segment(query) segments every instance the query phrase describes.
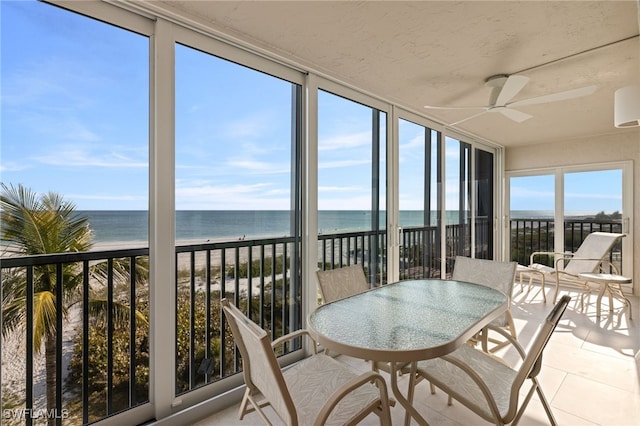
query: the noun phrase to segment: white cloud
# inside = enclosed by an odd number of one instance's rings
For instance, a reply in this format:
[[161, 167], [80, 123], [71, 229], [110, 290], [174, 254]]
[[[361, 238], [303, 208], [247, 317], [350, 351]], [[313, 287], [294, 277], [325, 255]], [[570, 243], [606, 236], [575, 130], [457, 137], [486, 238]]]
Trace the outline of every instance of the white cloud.
[[223, 132], [225, 136], [232, 139], [253, 138], [264, 136], [272, 126], [272, 118], [270, 113], [266, 112], [256, 112], [255, 114], [233, 121], [227, 124]]
[[510, 197], [513, 198], [521, 197], [525, 198], [548, 198], [553, 199], [555, 196], [554, 191], [550, 191], [536, 190], [522, 187], [512, 186], [510, 189]]
[[318, 188], [318, 192], [345, 192], [362, 191], [362, 188], [355, 186], [319, 186]]
[[253, 193], [259, 190], [263, 190], [271, 185], [267, 183], [247, 184], [216, 185], [206, 184], [191, 186], [195, 182], [190, 182], [190, 186], [181, 186], [179, 182], [177, 182], [176, 189], [176, 197], [181, 196], [191, 197], [192, 196], [216, 196], [234, 194], [242, 194]]
[[565, 199], [569, 198], [590, 199], [618, 200], [622, 200], [622, 195], [620, 194], [585, 193], [565, 193]]
[[323, 197], [318, 200], [318, 210], [369, 210], [371, 207], [371, 197], [364, 195], [359, 197], [339, 198], [329, 198]]
[[109, 201], [148, 201], [148, 196], [128, 195], [103, 195], [93, 194], [89, 195], [85, 194], [65, 194], [69, 199], [80, 200], [86, 200]]
[[405, 151], [419, 149], [423, 151], [425, 147], [425, 140], [424, 135], [422, 135], [418, 134], [407, 142], [408, 143], [401, 143], [399, 146], [400, 151]]
[[363, 146], [371, 146], [371, 132], [361, 132], [347, 135], [341, 135], [325, 138], [320, 138], [318, 145], [318, 150], [321, 151], [333, 150], [351, 148]]
[[[134, 159], [129, 157], [118, 151], [106, 152], [105, 153], [91, 152], [84, 147], [78, 146], [69, 146], [67, 147], [62, 147], [56, 151], [42, 155], [33, 157], [33, 160], [47, 165], [71, 167], [90, 167], [113, 168], [145, 168], [149, 166], [148, 162]], [[127, 149], [123, 147], [123, 150]]]
[[289, 190], [272, 188], [269, 183], [243, 184], [222, 184], [214, 185], [210, 182], [178, 181], [176, 185], [176, 209], [192, 209], [249, 210], [281, 210], [290, 208], [290, 194]]
[[250, 173], [251, 174], [278, 174], [289, 173], [291, 168], [289, 163], [282, 164], [269, 162], [259, 161], [248, 159], [235, 159], [227, 162], [227, 165], [233, 168], [237, 168]]
[[317, 165], [319, 169], [325, 169], [342, 168], [355, 166], [371, 164], [371, 159], [363, 159], [361, 160], [348, 160], [326, 161], [321, 162]]
[[59, 127], [60, 133], [62, 139], [71, 141], [88, 142], [96, 142], [101, 139], [96, 133], [92, 131], [85, 125], [74, 120], [70, 120]]
[[25, 170], [32, 168], [32, 165], [26, 163], [26, 162], [22, 164], [19, 164], [15, 162], [3, 162], [0, 166], [0, 173], [5, 172], [17, 172]]

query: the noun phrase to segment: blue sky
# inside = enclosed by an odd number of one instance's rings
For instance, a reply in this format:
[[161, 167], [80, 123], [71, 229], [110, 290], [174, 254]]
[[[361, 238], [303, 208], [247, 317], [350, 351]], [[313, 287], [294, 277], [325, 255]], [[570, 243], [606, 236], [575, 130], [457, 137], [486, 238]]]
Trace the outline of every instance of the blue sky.
[[[605, 170], [603, 171], [579, 172], [564, 173], [564, 180], [565, 191], [564, 196], [565, 212], [596, 212], [603, 211], [609, 213], [622, 211], [622, 170]], [[512, 210], [544, 211], [553, 210], [555, 201], [554, 194], [554, 175], [549, 175], [510, 178], [510, 187], [510, 206]]]
[[0, 3], [2, 24], [2, 147], [1, 170], [3, 183], [21, 183], [38, 192], [52, 191], [62, 193], [80, 208], [115, 205], [146, 208], [148, 196], [148, 58], [146, 40], [106, 25], [85, 25], [88, 20], [47, 5], [30, 2], [4, 2]]
[[[0, 5], [1, 29], [1, 129], [0, 171], [2, 183], [21, 183], [37, 192], [55, 191], [62, 194], [82, 210], [144, 210], [148, 208], [149, 120], [149, 39], [42, 3], [2, 1]], [[290, 208], [291, 154], [291, 84], [183, 46], [176, 47], [176, 209], [286, 209]], [[319, 96], [319, 209], [368, 210], [371, 204], [371, 108], [322, 92]], [[567, 210], [621, 210], [620, 172], [600, 172], [567, 177]], [[421, 173], [424, 152], [422, 127], [401, 124], [400, 157], [400, 209], [421, 209], [422, 179], [416, 176]], [[553, 209], [553, 185], [541, 185], [535, 178], [512, 181], [511, 208], [518, 210]], [[454, 178], [447, 177], [447, 208], [457, 209], [457, 188]], [[455, 171], [457, 150], [447, 144], [448, 175]]]

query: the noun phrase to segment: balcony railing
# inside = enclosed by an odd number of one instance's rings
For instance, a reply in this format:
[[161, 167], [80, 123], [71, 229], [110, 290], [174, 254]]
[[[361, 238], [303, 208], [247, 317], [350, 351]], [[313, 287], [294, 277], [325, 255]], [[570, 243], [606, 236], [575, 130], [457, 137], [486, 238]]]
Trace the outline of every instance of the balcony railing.
[[[148, 248], [129, 249], [3, 258], [0, 273], [3, 289], [3, 309], [10, 303], [23, 302], [23, 326], [16, 328], [18, 346], [3, 345], [3, 361], [17, 358], [22, 377], [6, 374], [7, 364], [2, 364], [3, 409], [24, 410], [27, 425], [34, 422], [32, 414], [47, 409], [70, 414], [65, 424], [87, 424], [147, 402], [149, 393], [149, 292], [162, 290], [150, 288], [148, 277]], [[181, 394], [238, 373], [241, 367], [230, 332], [222, 315], [219, 303], [224, 296], [230, 299], [275, 338], [301, 327], [301, 277], [299, 260], [300, 242], [294, 237], [231, 241], [176, 247], [176, 329], [176, 394]], [[331, 269], [354, 263], [363, 264], [373, 286], [386, 283], [386, 231], [321, 234], [318, 239], [318, 266], [322, 269]], [[440, 235], [437, 227], [416, 227], [403, 229], [400, 254], [400, 279], [441, 276]], [[552, 249], [553, 222], [539, 219], [512, 220], [512, 258], [527, 263], [530, 252]], [[41, 312], [33, 311], [38, 295], [40, 280], [51, 280], [56, 306], [52, 339], [41, 355], [33, 343]], [[565, 233], [568, 249], [577, 247], [588, 233], [599, 230], [621, 232], [620, 223], [566, 222]], [[445, 256], [448, 262], [457, 254], [468, 254], [470, 225], [452, 225], [445, 228], [447, 248]], [[485, 232], [476, 232], [476, 247], [491, 247]], [[286, 353], [299, 349], [299, 341], [282, 350]], [[47, 386], [53, 391], [47, 408]], [[8, 358], [8, 350], [18, 351]], [[619, 259], [619, 249], [614, 256]]]
[[[3, 345], [3, 422], [10, 423], [13, 419], [5, 413], [22, 411], [23, 415], [18, 424], [31, 424], [45, 412], [47, 417], [54, 413], [58, 425], [67, 417], [75, 424], [91, 422], [148, 401], [148, 328], [144, 324], [148, 316], [148, 287], [141, 278], [147, 275], [148, 248], [41, 255], [3, 258], [1, 266], [3, 321], [7, 321], [12, 310], [23, 312], [17, 317], [23, 323], [15, 329], [15, 341], [23, 343], [10, 347]], [[45, 306], [44, 299], [49, 297], [55, 301], [55, 312], [44, 312], [37, 307]], [[48, 331], [43, 337], [44, 355], [34, 343], [48, 322]], [[23, 379], [7, 374], [7, 368], [25, 371]], [[9, 350], [22, 351], [22, 356], [7, 353]], [[10, 366], [4, 363], [6, 359], [17, 360]], [[46, 289], [53, 289], [53, 294], [47, 294]], [[125, 367], [123, 359], [131, 360]], [[38, 371], [37, 365], [46, 371]], [[73, 367], [66, 371], [66, 365]]]
[[[89, 424], [147, 402], [149, 393], [149, 291], [163, 291], [150, 288], [148, 277], [148, 248], [129, 249], [2, 258], [0, 279], [3, 287], [3, 309], [11, 304], [24, 312], [22, 327], [16, 327], [14, 341], [24, 344], [3, 345], [3, 413], [18, 413], [4, 418], [2, 424], [30, 424], [54, 413], [58, 424]], [[176, 247], [176, 395], [240, 372], [241, 365], [231, 334], [221, 314], [220, 299], [227, 297], [270, 333], [273, 339], [301, 327], [300, 298], [300, 268], [293, 254], [300, 249], [295, 237], [273, 239], [247, 240]], [[42, 280], [48, 281], [56, 303], [50, 344], [44, 343], [45, 353], [40, 355], [33, 342], [42, 318], [37, 310]], [[300, 349], [300, 341], [284, 346], [282, 354]], [[6, 365], [5, 359], [21, 360], [22, 365]], [[6, 372], [17, 368], [22, 377]]]
[[[177, 314], [176, 327], [176, 393], [180, 394], [240, 372], [241, 364], [230, 331], [225, 322], [219, 302], [224, 297], [229, 299], [259, 325], [270, 332], [272, 340], [302, 327], [300, 303], [301, 298], [300, 269], [295, 252], [300, 250], [294, 236], [269, 239], [247, 240], [176, 247], [176, 310]], [[300, 348], [300, 342], [285, 346], [283, 354]]]

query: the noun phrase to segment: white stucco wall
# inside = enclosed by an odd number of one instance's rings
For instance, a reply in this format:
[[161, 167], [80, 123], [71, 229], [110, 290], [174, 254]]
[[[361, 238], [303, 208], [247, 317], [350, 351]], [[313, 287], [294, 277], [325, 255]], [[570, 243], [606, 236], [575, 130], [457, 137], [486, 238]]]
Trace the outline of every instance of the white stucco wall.
[[547, 144], [533, 145], [505, 148], [505, 169], [506, 173], [518, 171], [604, 163], [631, 160], [633, 164], [633, 224], [632, 233], [634, 258], [633, 263], [634, 294], [640, 294], [640, 128], [615, 131], [610, 134], [585, 139], [561, 141]]

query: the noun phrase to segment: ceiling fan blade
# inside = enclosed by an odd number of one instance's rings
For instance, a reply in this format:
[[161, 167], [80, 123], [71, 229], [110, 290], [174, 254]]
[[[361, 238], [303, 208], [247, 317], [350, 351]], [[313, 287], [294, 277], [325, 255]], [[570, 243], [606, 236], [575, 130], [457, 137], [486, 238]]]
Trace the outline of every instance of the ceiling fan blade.
[[498, 96], [495, 103], [496, 106], [503, 106], [519, 93], [526, 84], [528, 83], [529, 79], [528, 77], [520, 75], [510, 75], [507, 79]]
[[426, 105], [423, 107], [429, 109], [450, 110], [456, 110], [475, 109], [488, 109], [488, 107], [484, 106], [432, 106]]
[[452, 127], [467, 121], [477, 117], [483, 114], [488, 111], [482, 111], [480, 112], [472, 115], [468, 117], [453, 123], [449, 124], [448, 127]]
[[538, 97], [522, 100], [507, 104], [510, 107], [518, 107], [560, 101], [572, 99], [589, 95], [595, 92], [597, 86], [593, 85], [576, 89], [555, 93]]
[[518, 123], [524, 122], [525, 121], [532, 117], [532, 116], [528, 114], [514, 109], [508, 108], [500, 108], [498, 111], [505, 116], [514, 121]]

